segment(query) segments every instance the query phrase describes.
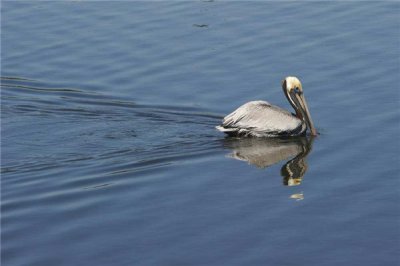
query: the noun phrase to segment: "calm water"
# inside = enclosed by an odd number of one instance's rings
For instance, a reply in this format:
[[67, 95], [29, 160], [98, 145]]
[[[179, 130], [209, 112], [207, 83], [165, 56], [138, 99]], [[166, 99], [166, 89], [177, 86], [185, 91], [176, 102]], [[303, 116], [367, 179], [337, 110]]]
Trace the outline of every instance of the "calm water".
[[[383, 265], [400, 265], [399, 143], [400, 4], [395, 2], [284, 2], [227, 2], [213, 1], [181, 2], [2, 2], [1, 17], [2, 65], [1, 71], [2, 265]], [[321, 135], [314, 139], [300, 138], [281, 140], [229, 139], [214, 129], [223, 116], [246, 101], [263, 99], [286, 108], [290, 107], [280, 89], [280, 82], [286, 75], [295, 75], [301, 78], [313, 119]]]

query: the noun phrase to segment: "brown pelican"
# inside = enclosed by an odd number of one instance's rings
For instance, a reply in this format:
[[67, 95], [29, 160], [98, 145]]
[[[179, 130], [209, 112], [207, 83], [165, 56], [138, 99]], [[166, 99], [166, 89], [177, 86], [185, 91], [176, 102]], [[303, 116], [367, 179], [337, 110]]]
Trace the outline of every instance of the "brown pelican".
[[286, 77], [282, 82], [282, 87], [285, 95], [289, 102], [295, 110], [295, 115], [277, 106], [272, 105], [265, 101], [251, 101], [241, 106], [223, 119], [222, 125], [215, 127], [219, 130], [231, 136], [244, 136], [265, 137], [296, 136], [305, 134], [308, 125], [311, 135], [317, 135], [306, 101], [304, 97], [301, 83], [299, 79], [295, 77]]

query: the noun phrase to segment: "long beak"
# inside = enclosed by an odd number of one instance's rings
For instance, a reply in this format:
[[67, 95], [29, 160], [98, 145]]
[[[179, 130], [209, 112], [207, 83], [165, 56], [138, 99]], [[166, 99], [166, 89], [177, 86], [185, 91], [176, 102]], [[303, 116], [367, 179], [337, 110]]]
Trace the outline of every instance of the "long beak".
[[308, 107], [307, 103], [302, 93], [300, 96], [299, 94], [295, 94], [295, 98], [297, 103], [299, 104], [299, 108], [310, 130], [312, 136], [317, 136], [318, 134], [314, 126]]

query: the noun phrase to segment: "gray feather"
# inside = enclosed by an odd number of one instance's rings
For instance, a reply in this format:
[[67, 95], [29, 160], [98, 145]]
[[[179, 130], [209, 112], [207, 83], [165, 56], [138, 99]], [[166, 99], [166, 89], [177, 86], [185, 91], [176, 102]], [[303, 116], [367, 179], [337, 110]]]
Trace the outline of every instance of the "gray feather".
[[304, 122], [286, 110], [263, 101], [251, 101], [241, 106], [233, 112], [225, 117], [221, 126], [218, 126], [217, 129], [230, 135], [238, 135], [262, 137], [281, 136], [290, 136], [299, 135], [305, 132], [306, 126]]

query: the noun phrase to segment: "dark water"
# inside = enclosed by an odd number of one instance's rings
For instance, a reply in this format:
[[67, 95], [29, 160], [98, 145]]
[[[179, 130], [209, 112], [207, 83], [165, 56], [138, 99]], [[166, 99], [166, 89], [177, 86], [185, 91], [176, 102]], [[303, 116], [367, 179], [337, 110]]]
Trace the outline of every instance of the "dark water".
[[[399, 265], [400, 226], [399, 181], [399, 136], [400, 4], [396, 2], [233, 2], [205, 1], [191, 2], [2, 2], [1, 17], [2, 65], [1, 73], [2, 237], [2, 265], [369, 265]], [[289, 109], [279, 83], [286, 75], [296, 75], [301, 79], [314, 121], [321, 135], [315, 139], [303, 138], [284, 140], [228, 139], [214, 129], [223, 116], [246, 101], [260, 98]]]

